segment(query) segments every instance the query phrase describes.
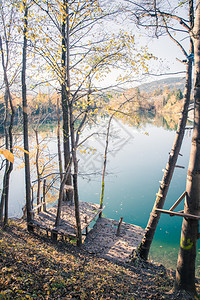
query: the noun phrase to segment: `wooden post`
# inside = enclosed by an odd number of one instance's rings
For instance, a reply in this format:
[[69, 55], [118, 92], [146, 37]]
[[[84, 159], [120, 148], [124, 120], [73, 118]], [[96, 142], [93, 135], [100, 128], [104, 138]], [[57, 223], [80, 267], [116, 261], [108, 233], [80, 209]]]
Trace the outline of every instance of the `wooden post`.
[[34, 226], [32, 224], [28, 223], [27, 227], [28, 231], [34, 233]]
[[51, 238], [53, 241], [57, 241], [57, 235], [58, 237], [57, 232], [56, 230], [52, 230], [51, 233]]
[[[85, 216], [85, 223], [87, 224], [88, 223], [87, 220], [87, 216]], [[86, 236], [88, 233], [88, 225], [86, 228]]]
[[44, 179], [43, 184], [43, 211], [46, 212], [46, 203], [45, 199], [46, 187], [46, 179]]
[[116, 235], [119, 236], [120, 234], [121, 226], [123, 221], [123, 217], [120, 217], [120, 220], [118, 226]]

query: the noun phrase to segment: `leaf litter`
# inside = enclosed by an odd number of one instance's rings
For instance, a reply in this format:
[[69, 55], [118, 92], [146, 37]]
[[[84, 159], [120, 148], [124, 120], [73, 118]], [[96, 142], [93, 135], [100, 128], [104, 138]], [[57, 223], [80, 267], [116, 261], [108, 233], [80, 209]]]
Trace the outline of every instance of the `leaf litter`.
[[[147, 299], [192, 299], [190, 296], [183, 293], [167, 293], [172, 289], [174, 280], [174, 271], [165, 269], [164, 266], [148, 262], [143, 262], [139, 261], [135, 264], [126, 263], [125, 265], [107, 260], [90, 253], [83, 248], [78, 248], [68, 241], [59, 240], [56, 243], [51, 241], [46, 235], [41, 234], [31, 234], [27, 232], [25, 223], [21, 223], [18, 221], [10, 221], [9, 227], [5, 231], [0, 230], [0, 299], [43, 299], [47, 300], [58, 299], [66, 300], [71, 299], [89, 300], [96, 299], [102, 300], [111, 299], [128, 299], [132, 300]], [[200, 291], [199, 283], [197, 281], [197, 290]]]

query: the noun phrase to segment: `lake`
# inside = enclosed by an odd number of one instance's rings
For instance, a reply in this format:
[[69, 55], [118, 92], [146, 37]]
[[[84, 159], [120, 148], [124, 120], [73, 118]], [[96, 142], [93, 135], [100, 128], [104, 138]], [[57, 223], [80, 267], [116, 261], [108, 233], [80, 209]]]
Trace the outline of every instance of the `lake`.
[[[175, 131], [162, 126], [165, 122], [155, 122], [153, 119], [140, 126], [129, 125], [119, 120], [113, 119], [109, 143], [109, 148], [105, 182], [105, 189], [104, 202], [105, 208], [103, 213], [106, 217], [118, 220], [123, 217], [125, 222], [135, 224], [145, 228], [159, 188], [159, 182], [162, 178], [163, 174], [162, 169], [164, 169], [174, 140]], [[101, 117], [96, 125], [88, 126], [81, 137], [80, 141], [92, 134], [91, 138], [86, 141], [78, 153], [79, 161], [79, 197], [81, 201], [85, 201], [99, 203], [101, 188], [101, 173], [103, 161], [107, 120]], [[161, 215], [153, 244], [151, 248], [150, 259], [161, 262], [166, 266], [175, 268], [178, 253], [182, 219], [181, 217], [171, 217], [168, 215]], [[179, 157], [178, 164], [186, 168], [176, 168], [173, 177], [164, 208], [169, 209], [171, 206], [185, 190], [187, 168], [190, 154], [191, 134], [190, 130], [186, 132], [181, 151], [182, 156]], [[9, 208], [10, 216], [19, 216], [25, 201], [24, 190], [24, 170], [21, 168], [14, 171], [11, 178], [11, 186]], [[48, 150], [53, 154], [56, 150], [56, 129], [53, 127], [48, 131], [46, 131]], [[200, 257], [198, 253], [197, 262], [197, 274], [200, 271], [199, 266]], [[183, 202], [178, 208], [183, 209]], [[19, 162], [16, 158], [16, 167]], [[41, 133], [42, 139], [45, 133]]]

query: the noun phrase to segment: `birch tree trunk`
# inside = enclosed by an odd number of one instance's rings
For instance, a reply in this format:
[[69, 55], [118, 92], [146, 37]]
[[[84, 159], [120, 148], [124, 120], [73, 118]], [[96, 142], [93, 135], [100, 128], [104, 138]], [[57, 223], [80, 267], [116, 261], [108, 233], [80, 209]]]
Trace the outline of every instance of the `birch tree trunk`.
[[[190, 158], [187, 175], [186, 192], [186, 198], [184, 208], [185, 213], [196, 215], [200, 215], [200, 0], [198, 0], [196, 4], [196, 10], [194, 30], [193, 30], [192, 34], [194, 45], [194, 58], [195, 62], [194, 81], [194, 98], [195, 102], [194, 119], [194, 126], [191, 149]], [[175, 285], [175, 289], [184, 290], [196, 295], [195, 280], [195, 266], [196, 250], [199, 228], [199, 221], [195, 219], [185, 218], [184, 217], [182, 225], [181, 238], [177, 265]]]

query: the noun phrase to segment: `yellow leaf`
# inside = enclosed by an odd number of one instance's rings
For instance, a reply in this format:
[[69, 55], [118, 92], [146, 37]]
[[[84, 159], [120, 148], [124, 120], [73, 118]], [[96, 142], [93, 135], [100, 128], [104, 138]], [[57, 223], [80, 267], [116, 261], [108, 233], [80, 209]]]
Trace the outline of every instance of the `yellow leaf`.
[[20, 5], [20, 11], [22, 14], [24, 7], [23, 6], [23, 2], [21, 2]]
[[3, 154], [7, 160], [8, 160], [12, 163], [14, 163], [14, 156], [9, 150], [5, 149], [0, 149], [0, 154]]
[[28, 154], [30, 153], [26, 150], [20, 147], [16, 146], [14, 147], [12, 147], [18, 149], [22, 151], [27, 154]]

